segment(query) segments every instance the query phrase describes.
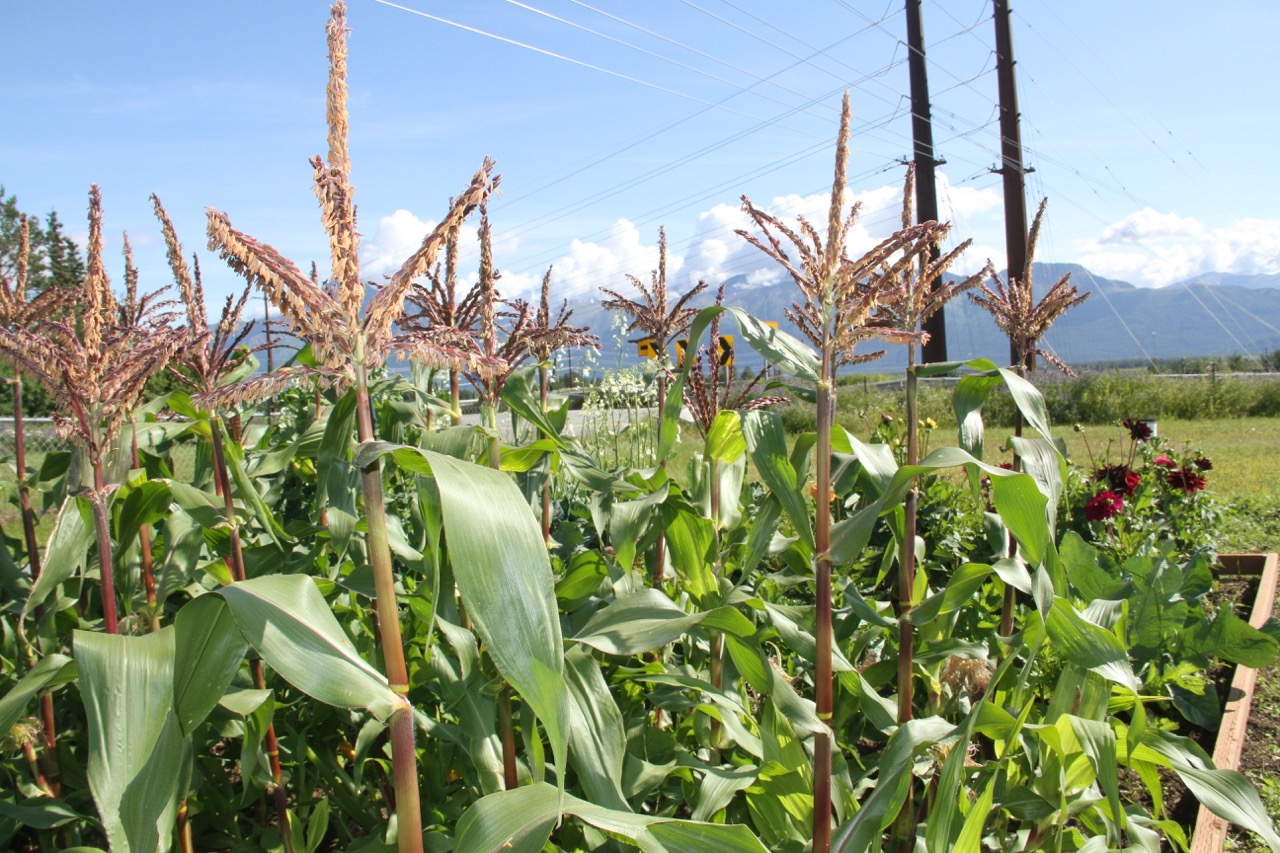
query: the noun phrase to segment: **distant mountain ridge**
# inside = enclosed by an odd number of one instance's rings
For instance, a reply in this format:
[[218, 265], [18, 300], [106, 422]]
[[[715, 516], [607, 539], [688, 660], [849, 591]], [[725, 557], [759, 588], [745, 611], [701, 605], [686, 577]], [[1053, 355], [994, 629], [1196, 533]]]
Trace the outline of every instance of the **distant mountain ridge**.
[[[1038, 297], [1063, 275], [1070, 273], [1072, 283], [1082, 292], [1092, 293], [1087, 301], [1063, 316], [1045, 338], [1044, 346], [1067, 363], [1269, 353], [1280, 348], [1280, 275], [1250, 275], [1210, 273], [1160, 288], [1138, 287], [1130, 283], [1098, 276], [1076, 263], [1037, 263], [1033, 265], [1034, 287]], [[987, 357], [1002, 363], [1008, 360], [1008, 342], [986, 312], [962, 296], [945, 307], [949, 360]], [[725, 302], [762, 319], [775, 321], [787, 332], [798, 334], [784, 313], [798, 295], [789, 281], [773, 286], [747, 285], [744, 275], [727, 279]], [[612, 333], [612, 313], [601, 308], [598, 298], [587, 297], [571, 302], [573, 325], [588, 326], [600, 337], [603, 345], [598, 361], [605, 366], [638, 363], [635, 346], [626, 341], [639, 335], [626, 335], [620, 348]], [[889, 347], [885, 358], [862, 366], [867, 372], [901, 369], [906, 360], [902, 347]], [[738, 346], [739, 365], [760, 365], [760, 358]], [[697, 308], [714, 303], [713, 287], [690, 302]], [[264, 335], [260, 321], [249, 345], [263, 343]], [[727, 321], [723, 332], [733, 334], [732, 321]], [[288, 357], [278, 353], [277, 364]]]
[[[1280, 275], [1244, 276], [1224, 273], [1204, 275], [1161, 288], [1146, 288], [1096, 275], [1080, 264], [1036, 263], [1033, 267], [1033, 285], [1038, 297], [1066, 273], [1081, 292], [1090, 292], [1088, 300], [1065, 315], [1046, 336], [1045, 347], [1068, 363], [1131, 359], [1267, 353], [1280, 348]], [[986, 312], [962, 296], [945, 307], [949, 360], [987, 357], [1000, 362], [1008, 360], [1008, 342]], [[784, 313], [797, 296], [789, 282], [773, 286], [746, 286], [742, 276], [727, 279], [725, 301], [763, 319], [775, 320], [790, 333], [796, 333]], [[612, 317], [594, 301], [576, 304], [574, 321], [607, 333]], [[885, 358], [863, 366], [868, 372], [902, 368], [906, 359], [901, 347], [890, 347]], [[614, 364], [619, 350], [609, 345], [601, 357], [606, 364]], [[711, 289], [694, 300], [700, 307], [714, 301]], [[624, 361], [634, 356], [634, 349], [622, 351]]]

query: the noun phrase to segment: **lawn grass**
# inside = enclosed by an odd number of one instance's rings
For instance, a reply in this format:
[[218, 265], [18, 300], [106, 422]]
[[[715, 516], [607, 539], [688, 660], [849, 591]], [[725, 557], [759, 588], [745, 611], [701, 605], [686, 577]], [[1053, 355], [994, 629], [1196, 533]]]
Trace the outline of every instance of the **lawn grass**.
[[[1209, 477], [1210, 489], [1218, 498], [1228, 501], [1251, 499], [1280, 504], [1280, 453], [1275, 452], [1280, 443], [1280, 418], [1244, 418], [1224, 420], [1161, 420], [1158, 425], [1159, 437], [1172, 449], [1181, 449], [1185, 446], [1196, 449], [1212, 461], [1214, 467]], [[1070, 458], [1082, 466], [1101, 465], [1106, 459], [1116, 462], [1129, 441], [1126, 432], [1121, 426], [1085, 425], [1079, 433], [1069, 427], [1054, 429], [1066, 441]]]
[[[1208, 475], [1210, 493], [1225, 505], [1227, 512], [1219, 529], [1218, 550], [1223, 553], [1260, 553], [1280, 550], [1280, 454], [1275, 451], [1280, 442], [1280, 418], [1246, 418], [1222, 420], [1159, 421], [1159, 436], [1172, 449], [1193, 448], [1213, 462], [1213, 469]], [[1080, 433], [1069, 429], [1055, 430], [1066, 442], [1070, 458], [1077, 464], [1090, 467], [1117, 461], [1127, 444], [1127, 433], [1121, 426], [1085, 426]]]

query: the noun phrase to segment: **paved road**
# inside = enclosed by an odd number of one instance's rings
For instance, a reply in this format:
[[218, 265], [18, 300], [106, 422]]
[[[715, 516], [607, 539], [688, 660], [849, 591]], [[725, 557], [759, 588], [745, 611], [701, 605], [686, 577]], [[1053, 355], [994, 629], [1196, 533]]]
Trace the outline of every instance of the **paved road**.
[[[565, 433], [571, 437], [580, 435], [588, 416], [594, 421], [599, 418], [606, 417], [616, 426], [627, 424], [632, 416], [632, 410], [613, 410], [609, 412], [572, 410], [568, 414]], [[498, 426], [500, 434], [508, 441], [512, 440], [511, 421], [511, 413], [505, 412], [498, 416]], [[463, 414], [463, 424], [468, 425], [480, 425], [480, 414]], [[641, 418], [656, 418], [656, 409], [638, 409], [635, 416]]]

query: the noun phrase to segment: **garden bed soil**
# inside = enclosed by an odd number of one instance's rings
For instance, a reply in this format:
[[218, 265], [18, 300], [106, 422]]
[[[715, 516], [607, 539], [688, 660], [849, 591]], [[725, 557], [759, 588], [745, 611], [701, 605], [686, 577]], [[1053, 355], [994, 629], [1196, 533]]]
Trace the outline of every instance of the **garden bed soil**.
[[[1257, 669], [1240, 666], [1217, 675], [1222, 682], [1230, 671], [1229, 687], [1219, 683], [1219, 694], [1226, 699], [1221, 721], [1212, 753], [1214, 764], [1218, 769], [1259, 770], [1275, 772], [1271, 738], [1259, 736], [1260, 732], [1276, 732], [1280, 721], [1273, 709], [1260, 707], [1251, 717]], [[1270, 618], [1275, 604], [1280, 566], [1280, 556], [1272, 554], [1221, 555], [1217, 598], [1221, 603], [1233, 602], [1254, 627], [1261, 627]], [[1190, 849], [1192, 853], [1217, 853], [1224, 849], [1229, 824], [1200, 805], [1196, 814]], [[1181, 799], [1189, 805], [1195, 801], [1188, 791]], [[1246, 730], [1253, 732], [1252, 742], [1246, 740]]]

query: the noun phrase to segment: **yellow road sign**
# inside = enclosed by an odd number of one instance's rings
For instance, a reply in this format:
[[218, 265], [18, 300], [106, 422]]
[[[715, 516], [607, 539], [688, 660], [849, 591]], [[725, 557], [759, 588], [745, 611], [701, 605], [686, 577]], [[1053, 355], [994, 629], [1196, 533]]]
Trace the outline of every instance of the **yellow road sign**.
[[654, 359], [658, 357], [658, 350], [656, 338], [648, 337], [636, 341], [638, 356]]
[[[730, 335], [720, 335], [718, 342], [718, 346], [716, 355], [717, 367], [731, 368], [734, 363], [734, 337]], [[680, 339], [676, 341], [677, 357], [677, 366], [683, 366], [689, 343], [689, 339]]]

